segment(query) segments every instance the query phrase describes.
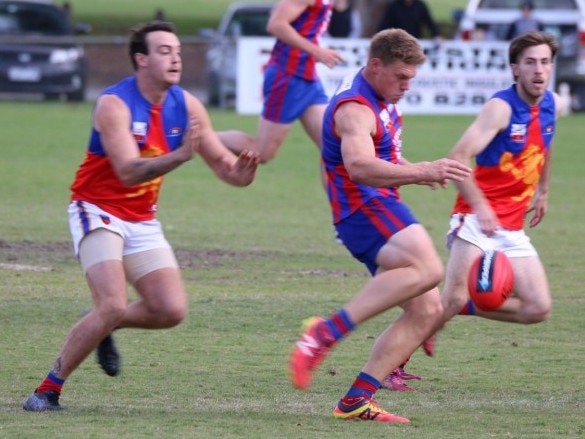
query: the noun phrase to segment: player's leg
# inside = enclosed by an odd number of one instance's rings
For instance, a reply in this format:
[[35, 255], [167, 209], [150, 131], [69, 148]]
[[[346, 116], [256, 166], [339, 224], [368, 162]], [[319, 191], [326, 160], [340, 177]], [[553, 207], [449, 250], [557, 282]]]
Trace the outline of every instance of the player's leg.
[[[184, 317], [187, 307], [184, 290], [177, 262], [170, 245], [164, 237], [160, 223], [154, 220], [149, 222], [135, 223], [122, 222], [122, 227], [126, 238], [124, 248], [123, 267], [126, 281], [134, 286], [139, 295], [140, 299], [129, 304], [125, 309], [123, 314], [117, 322], [114, 328], [130, 327], [151, 329], [172, 327], [179, 323]], [[99, 345], [97, 351], [98, 362], [104, 371], [111, 376], [118, 375], [120, 368], [120, 356], [113, 339], [111, 332], [102, 341]], [[157, 309], [155, 314], [152, 309]]]
[[[433, 330], [436, 321], [441, 317], [441, 302], [438, 289], [434, 287], [432, 290], [408, 301], [404, 307], [404, 313], [377, 338], [367, 364], [362, 368], [362, 373], [366, 373], [381, 383], [381, 388], [401, 392], [405, 392], [415, 390], [404, 383], [401, 374], [404, 360], [396, 366], [396, 350], [403, 349], [414, 351], [420, 344], [420, 340], [428, 337], [429, 332]], [[407, 379], [422, 379], [417, 375], [412, 375], [404, 372]], [[385, 361], [389, 362], [389, 366], [384, 365]], [[380, 374], [384, 374], [382, 379], [379, 378]], [[393, 369], [387, 370], [394, 365]], [[409, 340], [410, 337], [415, 341]]]
[[236, 130], [228, 130], [224, 131], [217, 131], [216, 134], [225, 147], [234, 153], [234, 154], [239, 155], [242, 151], [247, 150], [256, 150], [255, 138], [248, 134], [244, 132]]
[[[456, 215], [451, 218], [451, 228], [450, 237], [452, 244], [442, 296], [446, 319], [462, 311], [495, 320], [528, 324], [543, 321], [548, 317], [551, 307], [551, 299], [545, 270], [530, 239], [523, 230], [513, 231], [502, 229], [489, 238], [480, 231], [475, 215]], [[483, 311], [475, 308], [468, 297], [467, 278], [471, 264], [483, 249], [494, 248], [504, 252], [510, 259], [514, 272], [514, 285], [511, 297], [496, 311]]]
[[264, 101], [262, 113], [258, 125], [256, 139], [258, 150], [261, 155], [262, 162], [267, 162], [273, 158], [284, 141], [293, 123], [300, 119], [306, 132], [320, 149], [322, 119], [328, 98], [320, 81], [307, 81], [299, 77], [292, 75], [272, 66], [266, 69], [263, 83]]
[[[442, 314], [441, 302], [437, 285], [442, 279], [443, 270], [441, 261], [428, 234], [420, 224], [413, 224], [393, 236], [378, 254], [379, 270], [387, 269], [377, 273], [372, 280], [345, 308], [352, 320], [359, 322], [377, 314], [376, 302], [380, 309], [401, 305], [404, 310], [403, 314], [395, 321], [377, 338], [367, 362], [335, 409], [334, 414], [338, 418], [351, 419], [355, 413], [374, 410], [368, 406], [385, 378], [418, 348], [424, 340], [430, 336]], [[386, 422], [405, 422], [402, 420], [392, 420], [390, 416]], [[388, 412], [382, 410], [382, 417]], [[372, 285], [374, 281], [379, 281], [377, 285]]]
[[[323, 118], [327, 104], [316, 104], [308, 107], [301, 118], [301, 122], [306, 132], [320, 151], [321, 149], [321, 138], [322, 134]], [[327, 177], [319, 156], [318, 159], [318, 164], [320, 171], [321, 182], [326, 192], [327, 184]]]
[[53, 369], [61, 379], [66, 379], [97, 346], [104, 337], [112, 331], [121, 320], [124, 314], [126, 306], [126, 284], [121, 261], [108, 260], [94, 265], [88, 269], [86, 276], [94, 301], [94, 308], [81, 319], [71, 330], [59, 354], [57, 363]]
[[307, 107], [300, 120], [305, 131], [319, 150], [321, 150], [322, 131], [323, 123], [323, 118], [326, 108], [326, 104], [314, 104]]
[[398, 368], [403, 362], [420, 344], [430, 333], [441, 314], [441, 305], [438, 288], [433, 289], [415, 298], [409, 300], [407, 305], [405, 305], [403, 314], [378, 337], [373, 347], [368, 361], [362, 371], [382, 382], [390, 373]]
[[[348, 302], [345, 308], [352, 319], [357, 325], [390, 308], [401, 304], [409, 310], [409, 314], [416, 312], [415, 307], [411, 307], [405, 302], [432, 290], [442, 280], [443, 272], [443, 265], [428, 234], [421, 224], [412, 224], [391, 237], [388, 241], [379, 251], [377, 257], [378, 270], [373, 278], [365, 285], [363, 289]], [[400, 365], [402, 361], [410, 355], [409, 351], [395, 364], [394, 368]], [[417, 309], [424, 315], [427, 311], [426, 307], [421, 306]], [[412, 350], [419, 346], [424, 341], [423, 337]]]
[[177, 325], [183, 320], [187, 312], [187, 299], [178, 263], [170, 245], [164, 236], [161, 225], [158, 221], [155, 220], [143, 223], [126, 225], [130, 236], [127, 240], [126, 251], [124, 258], [124, 265], [127, 278], [136, 290], [140, 298], [129, 304], [123, 319], [119, 324], [123, 327], [129, 327], [149, 329], [169, 328]]
[[460, 312], [465, 307], [469, 301], [468, 282], [468, 274], [473, 262], [481, 253], [481, 249], [476, 245], [457, 237], [453, 237], [450, 246], [450, 251], [446, 267], [444, 283], [441, 293], [441, 297], [443, 308], [443, 314], [442, 323], [445, 323]]
[[[393, 391], [403, 392], [414, 391], [414, 388], [404, 382], [408, 380], [422, 380], [421, 376], [407, 372], [405, 369], [406, 365], [410, 362], [410, 356], [385, 377], [381, 384], [381, 388]], [[425, 295], [412, 299], [401, 305], [405, 311], [412, 309], [413, 312], [417, 312], [420, 306], [425, 306], [425, 304], [419, 304], [424, 296]], [[422, 344], [427, 343], [428, 339]]]
[[[129, 304], [125, 315], [121, 323], [121, 327], [130, 327], [148, 329], [158, 329], [174, 327], [183, 321], [186, 315], [188, 306], [187, 297], [180, 272], [171, 249], [157, 249], [135, 255], [131, 255], [131, 259], [141, 257], [146, 265], [151, 261], [155, 263], [147, 273], [141, 275], [136, 279], [132, 283], [140, 297], [140, 299]], [[135, 262], [126, 261], [126, 265], [135, 265]]]
[[23, 405], [24, 410], [34, 411], [59, 410], [59, 396], [65, 381], [71, 374], [114, 328], [123, 317], [127, 303], [126, 282], [122, 261], [123, 238], [118, 234], [101, 227], [90, 232], [77, 244], [74, 233], [74, 243], [94, 301], [94, 308], [83, 316], [70, 330], [51, 370], [47, 376]]
[[[156, 329], [174, 327], [182, 321], [187, 311], [187, 300], [177, 262], [170, 247], [160, 232], [156, 230], [146, 234], [147, 238], [140, 245], [145, 248], [154, 247], [148, 250], [144, 250], [124, 256], [123, 265], [126, 280], [134, 286], [139, 295], [140, 299], [131, 303], [127, 306], [115, 325], [100, 342], [96, 350], [98, 363], [107, 375], [116, 376], [120, 370], [120, 355], [113, 338], [112, 330], [125, 327], [130, 328]], [[129, 226], [130, 230], [137, 228], [142, 229], [143, 225]], [[131, 237], [128, 241], [132, 242], [135, 237]]]
[[256, 146], [259, 153], [261, 162], [266, 163], [273, 159], [286, 138], [292, 127], [292, 123], [285, 123], [272, 121], [260, 116], [258, 122], [256, 140]]
[[291, 123], [283, 123], [271, 121], [260, 117], [258, 121], [256, 138], [241, 131], [234, 130], [220, 131], [216, 132], [219, 139], [229, 150], [238, 156], [244, 149], [259, 152], [261, 163], [267, 163], [273, 159], [292, 127]]
[[[303, 333], [292, 352], [289, 361], [289, 368], [294, 386], [303, 389], [310, 386], [313, 374], [328, 353], [329, 349], [353, 331], [357, 325], [384, 311], [435, 288], [440, 281], [443, 273], [442, 263], [427, 232], [417, 221], [404, 204], [394, 199], [371, 199], [364, 207], [337, 224], [336, 228], [344, 244], [355, 258], [365, 264], [373, 277], [345, 306], [334, 313], [328, 319], [312, 318], [303, 329]], [[381, 379], [401, 364], [425, 338], [421, 338], [415, 346], [396, 360], [393, 357], [389, 363], [391, 367]], [[409, 340], [417, 338], [416, 329], [412, 336], [406, 336]], [[421, 306], [419, 312], [424, 313], [428, 310]], [[401, 355], [398, 349], [397, 357]]]

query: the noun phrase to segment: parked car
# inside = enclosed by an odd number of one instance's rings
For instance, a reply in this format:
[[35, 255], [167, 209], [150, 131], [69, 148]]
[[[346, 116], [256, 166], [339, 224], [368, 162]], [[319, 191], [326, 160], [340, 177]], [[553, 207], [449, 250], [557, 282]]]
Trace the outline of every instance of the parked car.
[[[559, 44], [559, 51], [556, 58], [555, 82], [556, 86], [562, 83], [569, 84], [572, 96], [573, 110], [580, 111], [585, 111], [585, 0], [532, 0], [534, 8], [532, 16], [540, 22], [546, 31], [555, 35]], [[465, 40], [505, 40], [509, 28], [514, 20], [520, 17], [520, 6], [523, 0], [468, 0], [467, 5], [461, 16], [456, 37]]]
[[59, 99], [63, 97], [70, 101], [83, 101], [85, 97], [87, 72], [85, 53], [82, 46], [75, 37], [75, 33], [85, 33], [89, 28], [81, 24], [75, 26], [70, 22], [69, 11], [51, 1], [31, 0], [0, 0], [0, 92], [14, 94], [37, 94], [47, 99]]
[[232, 3], [221, 20], [217, 30], [203, 29], [199, 32], [200, 36], [209, 40], [206, 57], [207, 65], [206, 79], [207, 83], [207, 104], [224, 108], [231, 105], [235, 99], [236, 89], [237, 53], [237, 38], [242, 37], [265, 37], [270, 36], [265, 29], [274, 3]]

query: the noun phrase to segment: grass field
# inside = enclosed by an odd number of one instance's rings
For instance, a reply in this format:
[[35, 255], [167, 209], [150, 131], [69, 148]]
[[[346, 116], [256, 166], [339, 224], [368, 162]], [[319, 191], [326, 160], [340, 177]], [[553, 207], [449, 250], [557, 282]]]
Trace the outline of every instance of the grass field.
[[[136, 0], [103, 0], [90, 2], [86, 0], [71, 0], [70, 2], [73, 7], [73, 19], [93, 24], [94, 34], [126, 34], [128, 28], [138, 23], [152, 19], [156, 10], [162, 7], [168, 20], [174, 22], [180, 34], [185, 35], [192, 35], [197, 34], [198, 29], [206, 27], [216, 27], [227, 8], [234, 1], [226, 0], [165, 0], [141, 0], [138, 7]], [[439, 22], [449, 24], [452, 20], [451, 15], [453, 8], [465, 8], [466, 0], [441, 0], [427, 2], [435, 19]], [[275, 3], [275, 0], [258, 0], [262, 1]]]
[[[456, 317], [440, 335], [435, 359], [416, 352], [409, 369], [425, 377], [414, 385], [419, 391], [407, 394], [380, 391], [377, 396], [382, 406], [413, 420], [408, 426], [334, 420], [331, 411], [367, 358], [374, 337], [397, 315], [394, 311], [366, 323], [332, 353], [316, 377], [315, 386], [306, 392], [295, 391], [287, 382], [286, 363], [302, 319], [314, 314], [326, 315], [343, 304], [367, 279], [364, 269], [334, 240], [328, 207], [318, 181], [316, 152], [297, 125], [275, 161], [261, 168], [254, 185], [240, 190], [218, 182], [198, 159], [168, 176], [162, 192], [159, 217], [180, 260], [190, 301], [190, 314], [185, 324], [167, 331], [122, 330], [116, 336], [124, 358], [122, 375], [112, 379], [101, 372], [92, 356], [73, 374], [65, 386], [61, 401], [67, 410], [61, 413], [25, 413], [20, 405], [48, 371], [68, 329], [91, 303], [87, 288], [71, 252], [65, 212], [74, 171], [83, 156], [89, 125], [90, 105], [0, 102], [3, 138], [0, 178], [2, 201], [0, 212], [0, 347], [3, 369], [0, 375], [0, 438], [346, 438], [350, 437], [439, 439], [468, 438], [584, 438], [585, 382], [582, 374], [585, 295], [583, 280], [585, 227], [582, 196], [585, 186], [582, 170], [585, 117], [581, 115], [568, 116], [559, 122], [548, 217], [542, 225], [530, 232], [546, 266], [554, 298], [554, 310], [547, 323], [525, 326], [491, 322], [471, 317]], [[404, 153], [413, 161], [444, 156], [471, 118], [463, 116], [405, 116]], [[444, 257], [443, 238], [454, 193], [453, 189], [434, 192], [422, 187], [404, 187], [401, 193], [429, 230]], [[211, 114], [217, 128], [240, 128], [253, 133], [257, 119], [216, 112]]]

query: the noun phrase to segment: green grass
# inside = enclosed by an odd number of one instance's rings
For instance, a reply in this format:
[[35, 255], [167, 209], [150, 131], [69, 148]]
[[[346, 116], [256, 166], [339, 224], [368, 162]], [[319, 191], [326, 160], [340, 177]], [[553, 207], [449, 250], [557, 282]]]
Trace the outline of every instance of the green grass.
[[[286, 358], [297, 336], [301, 320], [313, 314], [327, 314], [346, 302], [367, 280], [364, 268], [334, 241], [327, 203], [319, 185], [316, 151], [297, 125], [274, 161], [262, 167], [253, 186], [237, 190], [218, 181], [198, 159], [168, 176], [161, 197], [159, 217], [180, 261], [190, 301], [190, 316], [180, 327], [163, 331], [122, 330], [116, 336], [123, 355], [123, 372], [113, 379], [100, 372], [92, 355], [69, 379], [62, 395], [63, 413], [34, 414], [22, 412], [21, 403], [48, 371], [68, 329], [91, 303], [86, 284], [71, 253], [66, 217], [68, 187], [83, 156], [89, 128], [90, 105], [0, 102], [3, 136], [0, 182], [2, 202], [0, 209], [0, 263], [48, 268], [52, 271], [22, 271], [0, 268], [0, 347], [3, 369], [0, 375], [0, 438], [194, 438], [308, 438], [386, 437], [443, 439], [464, 438], [580, 438], [585, 436], [585, 385], [582, 376], [585, 297], [582, 270], [585, 265], [582, 212], [584, 115], [574, 115], [560, 120], [554, 157], [550, 212], [542, 225], [529, 232], [548, 271], [555, 306], [549, 322], [526, 327], [457, 316], [440, 335], [436, 359], [416, 352], [409, 369], [424, 376], [415, 393], [401, 394], [380, 391], [377, 396], [383, 406], [412, 419], [408, 426], [334, 421], [330, 412], [365, 362], [375, 336], [398, 315], [395, 310], [366, 323], [336, 349], [317, 374], [314, 387], [305, 393], [293, 390], [286, 377]], [[406, 156], [413, 161], [443, 157], [472, 118], [465, 116], [405, 116], [404, 148]], [[422, 187], [404, 187], [402, 194], [429, 230], [444, 258], [443, 239], [454, 194], [453, 188], [434, 192]], [[256, 118], [212, 112], [215, 127], [255, 130]]]
[[[93, 26], [93, 35], [114, 34], [126, 34], [127, 30], [135, 24], [148, 21], [153, 18], [155, 11], [160, 8], [164, 9], [167, 19], [175, 24], [179, 33], [183, 35], [196, 35], [199, 28], [216, 27], [227, 8], [234, 1], [226, 0], [169, 0], [162, 2], [158, 0], [110, 0], [91, 1], [83, 0], [73, 0], [69, 2], [73, 7], [73, 17], [75, 21], [81, 21], [89, 23]], [[435, 19], [447, 26], [452, 22], [451, 13], [454, 8], [465, 8], [466, 0], [442, 0], [438, 2], [427, 2]], [[263, 1], [275, 3], [275, 0], [265, 0]]]

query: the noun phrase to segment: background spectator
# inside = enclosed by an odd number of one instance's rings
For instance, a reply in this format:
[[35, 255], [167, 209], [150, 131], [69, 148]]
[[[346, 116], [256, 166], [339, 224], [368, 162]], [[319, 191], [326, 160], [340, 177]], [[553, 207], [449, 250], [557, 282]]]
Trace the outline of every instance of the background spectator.
[[533, 12], [534, 6], [531, 1], [525, 1], [521, 4], [520, 8], [522, 16], [511, 24], [506, 37], [507, 40], [511, 40], [517, 36], [529, 31], [535, 31], [533, 30], [541, 31], [544, 29], [543, 25], [538, 20], [533, 17]]
[[430, 37], [436, 39], [440, 38], [440, 32], [438, 26], [432, 17], [430, 12], [424, 1], [420, 0], [395, 0], [386, 5], [383, 17], [378, 26], [378, 30], [382, 30], [390, 28], [398, 28], [406, 31], [413, 36], [419, 39], [423, 37], [423, 28], [427, 28], [430, 33]]
[[361, 19], [361, 37], [366, 38], [371, 38], [377, 31], [380, 17], [381, 17], [388, 2], [388, 0], [355, 0], [355, 7], [358, 11]]
[[361, 24], [361, 18], [357, 8], [354, 7], [354, 0], [338, 0], [333, 3], [332, 13], [328, 30], [328, 36], [335, 38], [357, 38], [361, 36], [362, 27]]

